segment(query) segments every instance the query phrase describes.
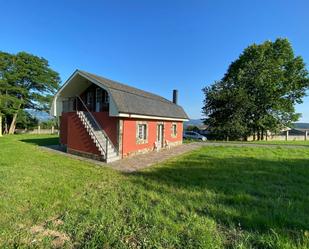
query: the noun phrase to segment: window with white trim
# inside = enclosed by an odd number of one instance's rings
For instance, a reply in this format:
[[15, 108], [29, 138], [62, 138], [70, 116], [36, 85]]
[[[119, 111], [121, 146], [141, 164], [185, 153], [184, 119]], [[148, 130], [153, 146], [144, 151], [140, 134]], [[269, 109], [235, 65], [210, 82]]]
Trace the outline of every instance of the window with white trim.
[[89, 107], [90, 106], [93, 104], [93, 92], [89, 91], [87, 93], [86, 99], [86, 103]]
[[147, 125], [145, 124], [138, 124], [138, 139], [141, 140], [146, 140], [147, 138]]
[[104, 90], [103, 94], [103, 98], [104, 104], [108, 104], [109, 102], [109, 96], [106, 90], [105, 92]]
[[177, 136], [177, 124], [172, 124], [171, 128], [171, 132], [172, 136]]

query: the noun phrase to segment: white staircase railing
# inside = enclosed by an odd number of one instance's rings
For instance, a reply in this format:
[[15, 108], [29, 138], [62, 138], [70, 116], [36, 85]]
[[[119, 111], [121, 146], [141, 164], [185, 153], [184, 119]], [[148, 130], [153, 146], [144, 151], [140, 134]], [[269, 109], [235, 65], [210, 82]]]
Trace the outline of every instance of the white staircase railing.
[[[107, 162], [109, 155], [111, 155], [118, 156], [118, 152], [116, 148], [107, 135], [95, 118], [89, 110], [86, 105], [83, 101], [79, 96], [76, 96], [76, 111], [79, 117], [90, 135], [94, 141], [101, 154]], [[79, 101], [82, 105], [85, 111], [79, 111], [78, 104]], [[103, 136], [98, 136], [97, 131], [101, 135]], [[109, 147], [113, 151], [109, 152]], [[87, 113], [88, 115], [84, 114]], [[96, 127], [93, 126], [95, 125]]]
[[77, 113], [82, 122], [87, 130], [92, 139], [96, 140], [95, 141], [95, 143], [99, 150], [102, 156], [104, 156], [106, 160], [107, 159], [108, 149], [108, 143], [106, 139], [106, 146], [103, 146], [100, 141], [94, 130], [94, 129], [91, 124], [90, 124], [88, 119], [86, 118], [85, 114], [81, 111], [77, 111]]

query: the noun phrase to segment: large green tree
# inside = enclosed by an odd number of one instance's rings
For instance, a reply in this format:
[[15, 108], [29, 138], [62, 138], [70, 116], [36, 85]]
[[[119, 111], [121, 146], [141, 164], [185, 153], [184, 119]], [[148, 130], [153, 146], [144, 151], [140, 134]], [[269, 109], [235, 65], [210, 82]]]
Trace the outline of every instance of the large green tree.
[[52, 96], [59, 87], [60, 79], [58, 73], [51, 69], [47, 60], [43, 58], [25, 52], [21, 52], [16, 54], [11, 54], [0, 52], [0, 113], [3, 113], [6, 119], [10, 123], [8, 132], [12, 134], [15, 130], [18, 114], [25, 109], [31, 109], [45, 111], [48, 109]]
[[[4, 117], [5, 125], [5, 132], [8, 132], [7, 121], [8, 123], [8, 117], [12, 116], [17, 110], [17, 107], [21, 105], [21, 101], [16, 94], [11, 94], [18, 92], [22, 90], [14, 85], [9, 83], [7, 78], [7, 74], [12, 71], [13, 61], [13, 57], [11, 54], [3, 52], [0, 51], [0, 127], [1, 125], [2, 126], [2, 118]], [[2, 127], [1, 128], [0, 133], [1, 135], [2, 131]]]
[[302, 103], [302, 99], [305, 95], [309, 85], [308, 73], [303, 60], [300, 56], [295, 56], [290, 42], [286, 39], [278, 39], [274, 42], [268, 41], [258, 45], [254, 44], [245, 49], [238, 59], [232, 62], [223, 78], [212, 85], [203, 89], [205, 96], [203, 111], [206, 117], [205, 121], [218, 136], [225, 137], [229, 137], [233, 139], [245, 138], [256, 134], [258, 139], [262, 139], [267, 130], [274, 131], [290, 125], [293, 122], [297, 121], [300, 116], [295, 110], [295, 104]]

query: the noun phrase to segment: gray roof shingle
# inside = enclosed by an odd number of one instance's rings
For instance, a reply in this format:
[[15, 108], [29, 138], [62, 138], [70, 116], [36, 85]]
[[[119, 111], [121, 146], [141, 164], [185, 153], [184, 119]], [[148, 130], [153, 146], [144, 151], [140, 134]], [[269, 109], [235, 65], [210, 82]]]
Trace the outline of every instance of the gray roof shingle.
[[188, 119], [187, 115], [181, 106], [177, 105], [170, 101], [162, 97], [130, 86], [92, 74], [84, 71], [77, 70], [82, 74], [102, 85], [103, 87], [108, 88], [117, 106], [120, 113], [134, 114], [151, 116], [155, 116], [171, 118]]

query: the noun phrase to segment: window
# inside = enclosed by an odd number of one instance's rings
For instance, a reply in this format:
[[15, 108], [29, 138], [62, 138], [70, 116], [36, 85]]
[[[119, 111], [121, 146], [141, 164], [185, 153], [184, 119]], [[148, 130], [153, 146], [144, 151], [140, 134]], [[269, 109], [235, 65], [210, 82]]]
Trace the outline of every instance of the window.
[[147, 138], [147, 125], [145, 124], [139, 124], [138, 127], [138, 139], [142, 140], [146, 140]]
[[96, 88], [96, 102], [97, 102], [101, 103], [102, 101], [103, 96], [101, 95], [103, 95], [102, 90], [101, 88]]
[[101, 111], [102, 103], [102, 89], [100, 88], [96, 88], [96, 99], [95, 110], [96, 112], [100, 112]]
[[93, 102], [93, 93], [89, 91], [88, 93], [87, 91], [87, 95], [86, 102], [88, 106], [92, 106]]
[[172, 124], [172, 133], [171, 131], [172, 135], [173, 136], [177, 136], [177, 124]]
[[104, 91], [103, 94], [103, 102], [104, 104], [108, 104], [109, 102], [109, 97], [107, 91]]
[[148, 142], [148, 122], [146, 121], [136, 121], [136, 144], [147, 144]]

